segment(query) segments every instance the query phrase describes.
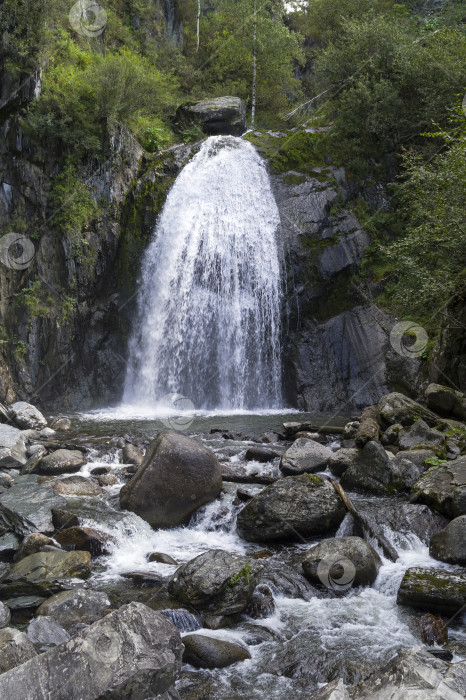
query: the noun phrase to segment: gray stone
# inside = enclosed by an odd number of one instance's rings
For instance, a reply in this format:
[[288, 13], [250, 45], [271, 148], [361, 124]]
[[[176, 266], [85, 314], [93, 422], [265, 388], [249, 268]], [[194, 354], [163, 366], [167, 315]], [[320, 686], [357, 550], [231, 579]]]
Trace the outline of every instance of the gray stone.
[[321, 584], [338, 591], [339, 582], [343, 584], [343, 591], [352, 586], [364, 586], [371, 585], [375, 580], [382, 562], [377, 552], [362, 538], [350, 536], [331, 539], [323, 541], [307, 551], [302, 563], [304, 574], [314, 584]]
[[341, 678], [330, 682], [324, 687], [309, 696], [309, 700], [350, 700], [350, 695], [346, 689], [342, 679]]
[[134, 602], [112, 613], [105, 618], [78, 632], [68, 641], [14, 669], [0, 676], [0, 697], [7, 698], [21, 697], [30, 700], [65, 700], [96, 700], [102, 698], [120, 700], [165, 697], [174, 699], [173, 685], [181, 664], [182, 644], [178, 630], [163, 616], [142, 604]]
[[334, 453], [327, 447], [309, 439], [299, 438], [288, 448], [282, 456], [280, 464], [280, 470], [286, 475], [296, 475], [306, 473], [310, 473], [325, 470], [328, 462]]
[[12, 566], [9, 576], [9, 580], [13, 582], [21, 580], [31, 583], [57, 579], [70, 578], [88, 578], [90, 574], [90, 556], [89, 552], [76, 551], [68, 552], [58, 550], [54, 552], [40, 552], [28, 556]]
[[95, 482], [88, 478], [79, 475], [75, 475], [54, 481], [52, 487], [55, 492], [65, 496], [83, 496], [92, 497], [101, 495], [101, 489]]
[[44, 534], [40, 533], [32, 533], [25, 536], [14, 558], [15, 561], [19, 561], [30, 555], [41, 551], [44, 546], [50, 545], [54, 546], [55, 542]]
[[10, 413], [19, 427], [25, 429], [41, 429], [47, 427], [47, 421], [39, 410], [34, 406], [26, 402], [20, 401], [9, 406]]
[[432, 467], [414, 484], [413, 493], [422, 502], [427, 504], [448, 517], [453, 518], [466, 514], [466, 456], [462, 456], [451, 462]]
[[246, 609], [245, 614], [254, 619], [266, 618], [272, 615], [275, 610], [275, 604], [273, 594], [268, 585], [262, 583], [256, 586], [250, 602]]
[[172, 595], [183, 603], [202, 611], [206, 611], [214, 615], [231, 615], [244, 611], [249, 603], [258, 580], [259, 568], [255, 562], [241, 555], [220, 550], [210, 550], [181, 566], [176, 572], [169, 584], [169, 590]]
[[55, 538], [59, 544], [66, 548], [81, 550], [90, 552], [92, 556], [100, 556], [109, 553], [110, 544], [113, 540], [112, 536], [97, 529], [80, 526], [74, 526], [62, 530], [55, 535]]
[[192, 665], [198, 668], [223, 668], [252, 657], [246, 648], [236, 643], [231, 642], [198, 634], [190, 634], [183, 637], [183, 643], [185, 648], [183, 654], [183, 661]]
[[383, 446], [391, 445], [396, 446], [398, 445], [399, 433], [403, 430], [403, 426], [400, 424], [395, 424], [388, 427], [381, 437], [381, 442]]
[[38, 609], [36, 615], [51, 618], [65, 628], [69, 628], [78, 623], [84, 623], [89, 624], [101, 618], [107, 611], [110, 604], [108, 597], [105, 593], [82, 588], [61, 592], [47, 599]]
[[393, 463], [380, 443], [372, 441], [366, 444], [360, 453], [353, 461], [343, 475], [341, 480], [342, 486], [346, 489], [358, 489], [379, 494], [386, 494], [399, 490], [404, 487], [399, 471], [397, 472]]
[[56, 475], [78, 471], [86, 462], [81, 452], [77, 450], [58, 449], [45, 457], [41, 460], [36, 471], [39, 473], [49, 475]]
[[279, 596], [294, 598], [300, 598], [306, 601], [321, 597], [321, 593], [308, 582], [301, 573], [279, 560], [275, 559], [269, 559], [261, 562], [262, 568], [260, 572], [260, 583], [266, 585], [271, 589], [273, 593]]
[[41, 617], [32, 619], [27, 628], [27, 635], [30, 641], [36, 645], [51, 645], [55, 646], [60, 644], [69, 640], [70, 636], [66, 630], [54, 620], [50, 617], [41, 616]]
[[6, 488], [10, 488], [13, 485], [14, 481], [13, 477], [8, 473], [6, 472], [0, 472], [0, 487]]
[[287, 477], [276, 482], [262, 491], [248, 502], [237, 516], [237, 529], [240, 536], [249, 541], [263, 542], [284, 539], [298, 539], [302, 537], [322, 534], [338, 527], [345, 514], [345, 508], [329, 482], [315, 475], [305, 474], [299, 476]]
[[436, 658], [427, 651], [419, 647], [406, 650], [402, 652], [381, 669], [377, 671], [359, 686], [351, 690], [351, 700], [461, 700], [465, 697], [466, 685], [466, 661], [451, 665], [441, 660]]
[[36, 476], [21, 476], [16, 478], [12, 487], [0, 495], [0, 519], [6, 523], [10, 523], [18, 534], [23, 535], [35, 532], [52, 533], [55, 529], [52, 522], [52, 509], [66, 506], [66, 500], [49, 488], [38, 484]]
[[149, 555], [148, 560], [150, 562], [156, 562], [169, 565], [178, 565], [178, 562], [169, 555], [164, 553], [154, 552]]
[[420, 404], [401, 393], [394, 392], [382, 397], [379, 401], [378, 405], [383, 422], [388, 426], [395, 424], [400, 424], [404, 426], [412, 425], [417, 419], [421, 418], [429, 425], [435, 425], [438, 421], [438, 417]]
[[52, 429], [48, 427], [43, 429], [40, 432], [40, 437], [46, 439], [53, 438], [56, 434], [56, 432]]
[[425, 396], [428, 408], [437, 413], [443, 416], [453, 416], [460, 420], [466, 420], [466, 400], [464, 394], [449, 387], [432, 383], [427, 388], [425, 392]]
[[8, 626], [10, 622], [11, 618], [10, 610], [4, 603], [0, 602], [0, 629], [1, 629]]
[[358, 448], [343, 448], [332, 453], [328, 461], [328, 467], [333, 475], [340, 477], [354, 462], [361, 454], [361, 450]]
[[15, 468], [23, 466], [27, 462], [25, 442], [20, 430], [10, 425], [0, 424], [0, 467], [11, 468]]
[[69, 431], [71, 428], [71, 422], [69, 418], [65, 417], [59, 417], [54, 420], [51, 424], [51, 428], [56, 431]]
[[131, 464], [136, 466], [140, 466], [144, 459], [144, 454], [142, 450], [135, 446], [131, 444], [125, 444], [122, 450], [122, 458], [124, 464]]
[[143, 463], [135, 475], [120, 491], [120, 504], [122, 508], [136, 513], [154, 527], [172, 527], [186, 522], [197, 509], [215, 499], [221, 491], [222, 481], [220, 465], [214, 453], [195, 440], [174, 432], [168, 432], [161, 434], [149, 444]]
[[268, 449], [260, 447], [251, 447], [246, 451], [245, 456], [245, 461], [257, 461], [263, 463], [271, 462], [275, 458], [279, 456], [278, 453]]
[[[25, 633], [13, 628], [6, 627], [0, 630], [0, 674], [3, 674], [11, 669], [23, 664], [37, 655], [33, 645]], [[2, 680], [2, 676], [0, 676], [0, 697], [5, 698], [11, 698], [28, 697], [24, 692], [23, 688], [17, 687], [15, 692], [3, 694], [1, 688]]]
[[416, 567], [406, 570], [399, 588], [397, 596], [397, 604], [406, 605], [436, 613], [450, 615], [456, 614], [466, 602], [466, 571], [451, 571]]
[[246, 109], [244, 104], [241, 99], [237, 97], [226, 96], [211, 99], [207, 99], [192, 105], [183, 105], [177, 110], [176, 119], [181, 128], [186, 128], [190, 124], [195, 123], [200, 124], [205, 132], [211, 134], [222, 134], [241, 135], [246, 129]]
[[466, 515], [454, 518], [444, 529], [431, 536], [429, 550], [431, 556], [438, 560], [452, 564], [466, 566]]
[[21, 544], [21, 539], [16, 533], [12, 532], [8, 532], [0, 537], [0, 553], [4, 556], [9, 556], [14, 553], [17, 552]]
[[401, 450], [409, 450], [418, 445], [423, 444], [431, 444], [439, 447], [445, 443], [446, 436], [434, 429], [430, 429], [428, 425], [423, 420], [419, 419], [413, 423], [410, 427], [400, 431], [398, 434], [398, 443]]

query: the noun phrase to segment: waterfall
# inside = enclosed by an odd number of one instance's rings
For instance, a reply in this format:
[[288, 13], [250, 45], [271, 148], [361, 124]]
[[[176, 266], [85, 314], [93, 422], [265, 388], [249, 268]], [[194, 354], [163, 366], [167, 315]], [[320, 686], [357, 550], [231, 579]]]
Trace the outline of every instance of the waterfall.
[[170, 192], [143, 260], [135, 323], [129, 347], [129, 358], [123, 403], [153, 406], [168, 394], [179, 394], [186, 397], [199, 409], [234, 409], [278, 408], [281, 404], [280, 318], [280, 269], [276, 232], [279, 222], [279, 214], [264, 163], [250, 142], [230, 136], [216, 136], [206, 139], [200, 150], [179, 174]]

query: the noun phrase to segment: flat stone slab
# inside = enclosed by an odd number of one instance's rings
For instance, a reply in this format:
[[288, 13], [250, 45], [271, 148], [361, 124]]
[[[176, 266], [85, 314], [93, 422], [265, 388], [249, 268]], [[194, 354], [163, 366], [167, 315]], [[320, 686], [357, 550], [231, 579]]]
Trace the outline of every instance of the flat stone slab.
[[33, 532], [52, 533], [55, 529], [52, 522], [51, 508], [64, 508], [67, 500], [51, 489], [37, 483], [37, 476], [19, 476], [10, 488], [0, 495], [0, 519], [9, 524], [17, 534], [24, 536]]

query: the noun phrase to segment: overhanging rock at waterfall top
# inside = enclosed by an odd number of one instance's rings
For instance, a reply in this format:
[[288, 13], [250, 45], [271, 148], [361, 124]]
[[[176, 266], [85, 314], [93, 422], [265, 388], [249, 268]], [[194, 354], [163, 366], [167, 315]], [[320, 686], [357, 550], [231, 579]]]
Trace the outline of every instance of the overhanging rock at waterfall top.
[[179, 107], [176, 114], [175, 121], [179, 130], [181, 131], [195, 124], [199, 124], [206, 133], [214, 135], [234, 135], [238, 136], [244, 133], [246, 129], [246, 109], [242, 100], [237, 97], [226, 96], [217, 98], [204, 100], [195, 104], [186, 104]]

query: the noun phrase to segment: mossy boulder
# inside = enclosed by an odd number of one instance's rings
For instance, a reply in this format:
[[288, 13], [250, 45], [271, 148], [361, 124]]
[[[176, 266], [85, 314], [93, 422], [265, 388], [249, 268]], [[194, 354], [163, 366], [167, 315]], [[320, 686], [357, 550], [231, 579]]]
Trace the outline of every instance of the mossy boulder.
[[261, 542], [285, 539], [291, 539], [327, 533], [337, 528], [345, 515], [345, 509], [330, 482], [316, 475], [305, 474], [298, 476], [286, 477], [269, 486], [248, 502], [237, 517], [237, 530], [241, 537], [249, 541]]
[[353, 489], [380, 494], [388, 494], [395, 493], [404, 489], [405, 485], [400, 471], [396, 469], [394, 464], [380, 443], [369, 441], [355, 458], [342, 476], [341, 483], [345, 489]]
[[456, 564], [466, 566], [466, 514], [454, 519], [443, 529], [431, 536], [429, 551], [431, 556], [438, 560], [452, 564]]
[[9, 581], [24, 581], [30, 583], [66, 578], [88, 578], [90, 575], [90, 552], [78, 551], [67, 552], [58, 550], [53, 552], [40, 552], [27, 556], [18, 563], [14, 564], [8, 577]]
[[378, 406], [383, 424], [387, 427], [396, 424], [400, 424], [403, 426], [410, 426], [420, 418], [426, 422], [429, 426], [435, 425], [438, 421], [438, 417], [428, 409], [412, 399], [398, 392], [393, 392], [382, 397], [378, 402]]
[[319, 443], [311, 439], [299, 438], [283, 453], [280, 463], [280, 470], [286, 475], [294, 475], [324, 470], [332, 456], [332, 450], [326, 446]]
[[443, 416], [453, 416], [462, 421], [466, 420], [466, 398], [464, 394], [449, 387], [433, 383], [426, 388], [425, 396], [428, 408]]
[[429, 468], [414, 485], [412, 495], [417, 496], [418, 500], [430, 506], [439, 512], [451, 518], [455, 518], [462, 515], [466, 515], [466, 455], [449, 462]]
[[466, 571], [450, 571], [435, 569], [414, 567], [407, 570], [400, 585], [397, 596], [397, 604], [406, 605], [436, 613], [450, 615], [456, 614], [466, 602]]

